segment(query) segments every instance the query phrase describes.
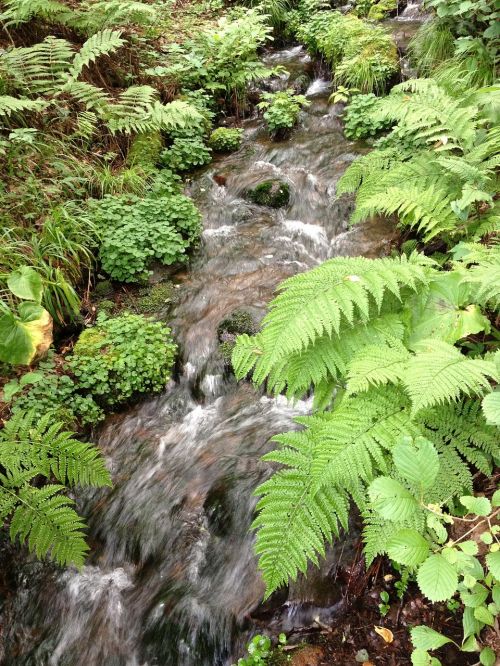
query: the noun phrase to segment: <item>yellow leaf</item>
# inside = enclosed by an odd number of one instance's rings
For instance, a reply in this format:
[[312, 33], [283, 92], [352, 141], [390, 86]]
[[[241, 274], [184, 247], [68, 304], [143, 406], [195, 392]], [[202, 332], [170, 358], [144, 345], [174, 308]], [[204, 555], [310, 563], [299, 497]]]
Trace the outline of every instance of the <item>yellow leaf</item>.
[[378, 626], [374, 626], [374, 629], [377, 634], [381, 636], [386, 643], [392, 643], [394, 639], [393, 633], [390, 630], [383, 627]]

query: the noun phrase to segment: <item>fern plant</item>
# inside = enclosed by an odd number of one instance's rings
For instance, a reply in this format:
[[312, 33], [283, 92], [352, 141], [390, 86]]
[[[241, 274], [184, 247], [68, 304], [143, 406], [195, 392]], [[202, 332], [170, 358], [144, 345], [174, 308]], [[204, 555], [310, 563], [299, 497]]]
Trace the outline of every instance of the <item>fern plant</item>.
[[[133, 86], [123, 91], [114, 102], [105, 91], [85, 81], [79, 80], [85, 70], [102, 56], [112, 54], [125, 43], [120, 31], [105, 28], [91, 36], [76, 53], [69, 41], [49, 36], [35, 46], [12, 48], [0, 56], [0, 71], [4, 76], [12, 93], [18, 91], [24, 96], [16, 101], [15, 96], [3, 96], [0, 100], [0, 114], [8, 116], [25, 111], [37, 111], [60, 105], [62, 99], [69, 96], [79, 108], [78, 113], [92, 112], [96, 118], [105, 123], [112, 133], [122, 132], [126, 134], [178, 129], [200, 119], [200, 113], [192, 106], [180, 99], [164, 105], [159, 100], [158, 91], [150, 86]], [[35, 99], [25, 99], [26, 94]]]
[[[49, 413], [39, 418], [33, 412], [15, 414], [0, 432], [0, 457], [2, 468], [0, 476], [0, 514], [2, 519], [10, 521], [10, 534], [12, 541], [17, 538], [39, 557], [48, 556], [62, 566], [71, 563], [82, 566], [88, 549], [84, 536], [85, 525], [72, 506], [73, 502], [64, 493], [66, 485], [111, 486], [110, 476], [100, 454], [94, 446], [77, 441], [71, 433], [63, 431], [61, 423], [55, 422]], [[49, 482], [40, 486], [40, 476]]]
[[[467, 96], [454, 97], [431, 78], [409, 81], [394, 87], [389, 96], [377, 102], [368, 115], [375, 123], [393, 125], [392, 131], [380, 141], [373, 152], [356, 160], [346, 171], [338, 183], [337, 194], [357, 192], [356, 207], [351, 219], [354, 224], [378, 214], [389, 216], [395, 215], [401, 225], [410, 227], [427, 242], [438, 235], [450, 240], [459, 237], [480, 238], [485, 232], [484, 224], [486, 216], [493, 210], [500, 135], [497, 127], [492, 127], [484, 112], [489, 93], [485, 93], [474, 105]], [[492, 227], [498, 229], [498, 224], [495, 220]]]
[[266, 383], [269, 391], [299, 398], [312, 388], [317, 412], [311, 417], [296, 419], [306, 429], [274, 438], [281, 446], [264, 458], [284, 466], [258, 489], [257, 547], [268, 594], [306, 568], [309, 560], [316, 562], [324, 547], [347, 523], [348, 509], [352, 499], [363, 513], [367, 508], [367, 487], [379, 475], [389, 473], [392, 451], [401, 437], [426, 437], [437, 450], [442, 466], [438, 486], [449, 498], [472, 491], [472, 468], [489, 473], [494, 456], [499, 454], [497, 433], [485, 418], [479, 399], [491, 394], [494, 383], [500, 381], [500, 354], [469, 357], [460, 343], [471, 334], [488, 334], [492, 329], [487, 307], [475, 303], [477, 291], [468, 275], [500, 255], [496, 247], [484, 250], [482, 257], [459, 260], [452, 271], [443, 271], [435, 262], [417, 253], [390, 259], [337, 258], [283, 283], [264, 320], [260, 334], [239, 336], [232, 359], [238, 379], [251, 374], [255, 385]]

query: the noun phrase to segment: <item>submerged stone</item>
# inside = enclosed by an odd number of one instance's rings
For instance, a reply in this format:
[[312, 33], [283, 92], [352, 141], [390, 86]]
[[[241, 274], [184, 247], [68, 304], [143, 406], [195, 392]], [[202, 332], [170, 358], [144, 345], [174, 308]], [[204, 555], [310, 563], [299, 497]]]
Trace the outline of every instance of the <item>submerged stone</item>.
[[254, 203], [275, 208], [279, 208], [288, 204], [290, 197], [290, 188], [287, 183], [276, 179], [272, 179], [261, 182], [253, 188], [247, 190], [247, 198]]

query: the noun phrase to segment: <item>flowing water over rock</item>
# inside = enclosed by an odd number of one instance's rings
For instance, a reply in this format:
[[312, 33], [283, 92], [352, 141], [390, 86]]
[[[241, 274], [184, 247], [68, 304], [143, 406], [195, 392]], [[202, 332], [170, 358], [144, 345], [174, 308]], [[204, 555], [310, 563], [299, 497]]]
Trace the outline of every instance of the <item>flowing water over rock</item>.
[[[348, 229], [349, 203], [335, 197], [335, 183], [360, 149], [342, 137], [338, 106], [327, 106], [325, 81], [320, 78], [309, 81], [310, 106], [290, 140], [271, 143], [259, 119], [245, 122], [245, 141], [239, 153], [218, 159], [192, 181], [188, 188], [204, 215], [203, 243], [189, 271], [178, 275], [181, 295], [171, 323], [180, 345], [182, 361], [177, 382], [172, 381], [162, 396], [150, 398], [127, 413], [109, 418], [98, 437], [113, 473], [114, 489], [90, 493], [79, 501], [90, 525], [91, 558], [83, 570], [62, 572], [38, 563], [28, 563], [18, 574], [18, 593], [4, 608], [2, 663], [18, 666], [226, 666], [235, 661], [250, 633], [270, 627], [277, 631], [308, 623], [317, 615], [327, 621], [336, 614], [340, 602], [334, 579], [339, 557], [352, 558], [350, 541], [338, 546], [317, 576], [275, 596], [266, 606], [260, 606], [263, 589], [252, 550], [253, 536], [248, 530], [256, 502], [251, 491], [270, 473], [259, 457], [270, 448], [269, 437], [292, 426], [292, 416], [309, 411], [308, 401], [290, 404], [283, 398], [273, 399], [260, 395], [249, 384], [236, 384], [218, 350], [217, 326], [224, 317], [241, 307], [259, 320], [279, 281], [335, 255], [379, 256], [387, 250], [391, 230], [379, 222]], [[246, 201], [245, 190], [266, 179], [278, 179], [290, 185], [290, 203], [282, 209], [265, 208]], [[310, 76], [312, 62], [300, 47], [267, 55], [269, 64], [281, 63], [291, 71], [278, 85], [287, 86], [299, 77]]]

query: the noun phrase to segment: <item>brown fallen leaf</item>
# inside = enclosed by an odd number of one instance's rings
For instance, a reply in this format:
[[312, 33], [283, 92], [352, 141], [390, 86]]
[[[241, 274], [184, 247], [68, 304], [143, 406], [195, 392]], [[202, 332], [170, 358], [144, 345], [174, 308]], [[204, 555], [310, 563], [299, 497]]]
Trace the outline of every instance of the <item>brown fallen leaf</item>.
[[383, 627], [377, 626], [375, 624], [374, 629], [377, 634], [381, 636], [386, 643], [392, 643], [394, 639], [393, 633], [390, 630]]

